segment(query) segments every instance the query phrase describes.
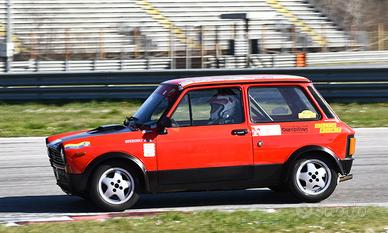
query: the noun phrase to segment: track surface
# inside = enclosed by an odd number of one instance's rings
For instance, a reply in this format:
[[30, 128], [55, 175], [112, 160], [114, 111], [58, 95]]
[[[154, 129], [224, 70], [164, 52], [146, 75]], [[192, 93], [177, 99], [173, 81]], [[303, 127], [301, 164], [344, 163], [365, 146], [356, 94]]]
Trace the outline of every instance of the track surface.
[[[91, 204], [77, 197], [67, 196], [56, 186], [54, 177], [47, 158], [44, 138], [2, 138], [0, 142], [0, 222], [26, 218], [41, 218], [66, 215], [70, 213], [83, 215], [98, 212]], [[388, 206], [388, 184], [387, 180], [388, 164], [388, 128], [375, 128], [373, 129], [357, 129], [356, 137], [358, 141], [353, 169], [354, 179], [346, 182], [340, 183], [333, 196], [321, 203], [327, 205], [339, 205], [378, 204]], [[224, 209], [228, 207], [233, 208], [273, 208], [285, 206], [305, 206], [305, 204], [298, 204], [293, 198], [283, 194], [276, 194], [266, 189], [250, 189], [252, 190], [235, 191], [197, 192], [148, 195], [143, 195], [133, 211], [147, 211], [174, 209], [187, 210], [194, 206], [200, 207], [195, 209]]]

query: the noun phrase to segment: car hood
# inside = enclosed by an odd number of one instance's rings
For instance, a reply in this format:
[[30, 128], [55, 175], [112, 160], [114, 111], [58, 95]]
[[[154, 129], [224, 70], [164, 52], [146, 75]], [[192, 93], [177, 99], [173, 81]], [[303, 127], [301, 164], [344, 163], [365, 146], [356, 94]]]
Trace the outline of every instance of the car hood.
[[70, 141], [78, 139], [86, 138], [103, 135], [108, 134], [114, 134], [118, 133], [133, 132], [130, 128], [123, 125], [115, 124], [111, 125], [108, 125], [100, 126], [94, 129], [86, 131], [87, 130], [71, 132], [62, 134], [55, 135], [47, 138], [45, 142], [49, 145], [53, 145]]

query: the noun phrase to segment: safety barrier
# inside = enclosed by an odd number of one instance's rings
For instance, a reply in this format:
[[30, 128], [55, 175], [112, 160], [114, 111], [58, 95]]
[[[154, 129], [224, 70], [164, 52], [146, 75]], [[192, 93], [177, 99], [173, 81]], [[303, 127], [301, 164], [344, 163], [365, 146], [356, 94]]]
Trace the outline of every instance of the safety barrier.
[[345, 67], [337, 68], [300, 68], [237, 69], [176, 70], [146, 71], [120, 72], [92, 72], [76, 73], [72, 72], [54, 73], [38, 73], [4, 74], [0, 76], [0, 101], [27, 101], [60, 100], [123, 99], [142, 99], [147, 97], [155, 88], [157, 84], [169, 79], [199, 76], [222, 75], [253, 74], [283, 74], [298, 75], [310, 78], [328, 101], [370, 101], [372, 102], [388, 100], [388, 66], [383, 67]]
[[[247, 64], [247, 57], [245, 53], [240, 51], [239, 54], [231, 55], [206, 55], [190, 54], [186, 57], [187, 54], [176, 54], [172, 57], [165, 56], [159, 57], [153, 57], [124, 59], [86, 60], [54, 60], [46, 61], [40, 60], [18, 61], [13, 61], [11, 68], [10, 73], [51, 72], [86, 72], [103, 71], [107, 70], [112, 71], [129, 71], [152, 70], [159, 70], [166, 69], [170, 70], [187, 68], [186, 69], [203, 67], [201, 68], [246, 68]], [[363, 51], [341, 52], [328, 52], [306, 53], [303, 59], [298, 59], [296, 54], [283, 53], [277, 54], [251, 54], [249, 64], [251, 68], [259, 69], [264, 68], [282, 68], [300, 66], [318, 67], [329, 66], [343, 66], [347, 64], [357, 65], [388, 64], [388, 50], [382, 51]], [[0, 75], [6, 72], [6, 63], [0, 60]]]

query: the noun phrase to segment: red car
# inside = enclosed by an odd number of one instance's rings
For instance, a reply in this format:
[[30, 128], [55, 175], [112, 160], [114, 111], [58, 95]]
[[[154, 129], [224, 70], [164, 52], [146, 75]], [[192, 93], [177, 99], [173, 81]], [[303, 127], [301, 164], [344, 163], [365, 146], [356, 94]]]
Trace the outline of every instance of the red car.
[[123, 125], [114, 125], [102, 126], [92, 130], [72, 132], [48, 137], [46, 141], [50, 160], [59, 186], [67, 193], [90, 199], [98, 206], [106, 210], [117, 211], [129, 208], [137, 201], [141, 193], [212, 190], [223, 190], [267, 187], [275, 191], [291, 192], [299, 199], [306, 202], [318, 202], [330, 196], [339, 182], [353, 178], [350, 173], [355, 149], [354, 131], [339, 119], [307, 78], [285, 75], [238, 75], [177, 79], [164, 82], [150, 96], [133, 116], [126, 119]]

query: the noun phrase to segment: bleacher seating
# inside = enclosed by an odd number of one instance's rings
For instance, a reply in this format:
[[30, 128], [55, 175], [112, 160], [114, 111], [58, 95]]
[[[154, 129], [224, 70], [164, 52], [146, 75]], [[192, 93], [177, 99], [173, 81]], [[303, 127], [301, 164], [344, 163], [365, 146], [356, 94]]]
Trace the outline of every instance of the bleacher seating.
[[[198, 26], [202, 26], [205, 50], [210, 50], [215, 48], [216, 35], [220, 42], [219, 46], [225, 50], [228, 40], [235, 37], [237, 53], [244, 54], [247, 48], [246, 39], [244, 33], [244, 23], [240, 20], [220, 20], [220, 14], [229, 13], [248, 13], [253, 17], [250, 21], [249, 39], [259, 39], [261, 51], [271, 50], [276, 51], [298, 47], [317, 48], [323, 47], [313, 36], [298, 26], [302, 24], [311, 32], [322, 37], [326, 42], [325, 47], [329, 50], [340, 50], [353, 44], [346, 34], [335, 26], [331, 21], [303, 0], [274, 0], [276, 4], [266, 0], [117, 0], [13, 0], [13, 18], [15, 38], [18, 42], [19, 49], [36, 56], [42, 56], [49, 54], [72, 56], [76, 54], [117, 54], [117, 59], [124, 53], [131, 53], [146, 49], [150, 52], [168, 53], [173, 43], [174, 49], [185, 49], [187, 44], [198, 44], [199, 32]], [[6, 10], [5, 0], [0, 0], [0, 37], [4, 37], [5, 32]], [[131, 34], [135, 28], [140, 28], [140, 37], [141, 46], [133, 42]], [[298, 19], [293, 21], [285, 14], [281, 14], [285, 9]], [[296, 28], [293, 37], [289, 32], [292, 27]], [[294, 37], [306, 39], [300, 44]], [[277, 4], [282, 5], [281, 9], [273, 7]], [[235, 26], [237, 34], [232, 34]], [[219, 33], [215, 33], [216, 27]]]

